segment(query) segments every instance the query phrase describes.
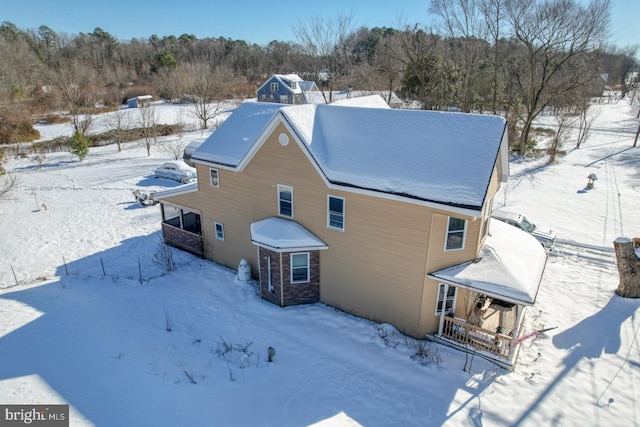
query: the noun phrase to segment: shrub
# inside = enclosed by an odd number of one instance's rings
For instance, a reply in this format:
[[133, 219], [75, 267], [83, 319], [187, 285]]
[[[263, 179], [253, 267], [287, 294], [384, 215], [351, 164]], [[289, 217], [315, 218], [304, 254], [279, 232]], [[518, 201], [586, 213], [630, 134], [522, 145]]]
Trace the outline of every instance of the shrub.
[[71, 153], [77, 155], [80, 161], [83, 161], [86, 157], [89, 151], [89, 140], [83, 135], [79, 132], [77, 130], [69, 141], [71, 149]]

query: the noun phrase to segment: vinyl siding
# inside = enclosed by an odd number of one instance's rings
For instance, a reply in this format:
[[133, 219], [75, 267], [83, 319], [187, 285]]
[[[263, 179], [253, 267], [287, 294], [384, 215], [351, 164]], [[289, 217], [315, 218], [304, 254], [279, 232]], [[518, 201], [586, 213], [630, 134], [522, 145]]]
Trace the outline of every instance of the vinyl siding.
[[[250, 223], [278, 215], [277, 184], [293, 187], [293, 219], [326, 243], [330, 249], [320, 251], [320, 301], [343, 310], [375, 321], [391, 323], [403, 332], [418, 337], [437, 330], [437, 318], [434, 314], [438, 284], [426, 278], [426, 273], [472, 259], [477, 252], [482, 221], [469, 219], [464, 250], [445, 252], [444, 245], [448, 213], [410, 203], [389, 200], [358, 193], [330, 189], [283, 125], [279, 123], [242, 172], [236, 172], [219, 168], [220, 188], [213, 188], [209, 182], [209, 166], [197, 165], [199, 192], [167, 198], [168, 202], [198, 209], [202, 214], [202, 222], [205, 239], [205, 256], [221, 264], [236, 269], [242, 258], [249, 262], [255, 278], [258, 273], [257, 251], [250, 238]], [[345, 201], [344, 232], [327, 228], [327, 194], [343, 197]], [[213, 221], [225, 224], [225, 241], [215, 240]], [[286, 146], [279, 145], [278, 136], [283, 132], [289, 135], [290, 143]]]

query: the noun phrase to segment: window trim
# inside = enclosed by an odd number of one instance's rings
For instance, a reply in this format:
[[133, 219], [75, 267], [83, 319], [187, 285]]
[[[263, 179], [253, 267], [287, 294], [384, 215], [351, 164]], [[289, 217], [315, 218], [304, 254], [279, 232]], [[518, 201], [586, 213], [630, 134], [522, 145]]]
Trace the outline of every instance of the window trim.
[[[345, 231], [346, 203], [346, 198], [329, 194], [327, 196], [327, 228], [339, 231]], [[332, 197], [334, 199], [338, 199], [342, 201], [342, 211], [340, 213], [342, 220], [342, 226], [338, 227], [331, 225], [331, 213], [336, 211], [331, 211], [331, 201]]]
[[[215, 168], [210, 168], [209, 171], [210, 182], [211, 186], [215, 188], [219, 188], [220, 186], [220, 181], [219, 170]], [[213, 174], [215, 171], [215, 181], [213, 175]]]
[[[278, 215], [284, 217], [294, 219], [293, 192], [293, 187], [286, 185], [278, 184], [277, 187]], [[287, 215], [282, 213], [282, 203], [290, 203], [291, 214]], [[291, 196], [291, 201], [281, 200], [281, 194], [284, 190], [288, 190]]]
[[[296, 253], [291, 253], [289, 261], [290, 279], [290, 283], [293, 284], [309, 283], [310, 281], [311, 266], [310, 265], [310, 252], [298, 252]], [[294, 281], [294, 273], [293, 260], [294, 256], [298, 256], [301, 255], [306, 255], [306, 280], [300, 280]]]
[[[445, 283], [439, 283], [438, 286], [435, 309], [435, 316], [442, 316], [442, 309], [445, 308], [445, 316], [447, 313], [446, 308], [446, 304], [447, 300], [451, 300], [451, 312], [455, 314], [455, 309], [457, 298], [457, 287], [450, 285], [447, 286]], [[454, 289], [452, 298], [443, 294], [443, 298], [441, 301], [441, 291], [445, 287], [447, 287], [447, 291], [450, 289]], [[437, 308], [442, 300], [442, 305], [440, 309]]]
[[[214, 222], [214, 228], [215, 238], [218, 240], [224, 241], [225, 239], [224, 226], [223, 224], [218, 222]], [[219, 236], [218, 229], [219, 227], [220, 229], [220, 234]]]
[[[447, 220], [447, 224], [445, 234], [444, 251], [449, 251], [464, 250], [466, 242], [466, 237], [468, 225], [468, 221], [465, 219], [449, 216]], [[449, 248], [447, 246], [449, 239], [449, 233], [460, 233], [462, 231], [462, 238], [461, 247]], [[462, 230], [450, 230], [449, 229], [451, 218], [463, 221], [464, 222], [464, 226]]]
[[271, 82], [270, 89], [274, 92], [278, 92], [279, 90], [279, 83], [275, 82]]

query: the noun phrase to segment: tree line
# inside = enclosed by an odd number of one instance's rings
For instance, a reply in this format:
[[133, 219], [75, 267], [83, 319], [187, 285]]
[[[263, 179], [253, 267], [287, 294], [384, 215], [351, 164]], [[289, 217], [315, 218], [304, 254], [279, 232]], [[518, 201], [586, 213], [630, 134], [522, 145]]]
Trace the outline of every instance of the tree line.
[[[226, 99], [254, 97], [257, 88], [273, 73], [295, 73], [327, 90], [389, 90], [425, 109], [455, 109], [500, 114], [508, 119], [511, 142], [522, 155], [529, 141], [533, 121], [545, 108], [569, 109], [577, 114], [586, 112], [589, 97], [601, 95], [604, 86], [617, 86], [625, 93], [633, 83], [626, 78], [637, 66], [637, 46], [618, 47], [607, 44], [610, 24], [610, 0], [591, 0], [587, 5], [577, 0], [432, 0], [428, 11], [429, 25], [400, 23], [395, 27], [355, 27], [353, 15], [343, 14], [330, 18], [309, 18], [294, 25], [295, 42], [274, 41], [261, 45], [225, 38], [201, 38], [188, 34], [122, 41], [101, 28], [76, 35], [59, 33], [44, 25], [36, 29], [21, 29], [8, 20], [0, 25], [0, 135], [2, 142], [2, 126], [52, 111], [65, 110], [76, 118], [96, 105], [117, 106], [129, 97], [149, 94], [169, 100], [179, 99], [186, 95], [202, 104], [205, 127], [207, 114], [205, 104]], [[79, 120], [75, 129], [82, 133], [84, 124]]]

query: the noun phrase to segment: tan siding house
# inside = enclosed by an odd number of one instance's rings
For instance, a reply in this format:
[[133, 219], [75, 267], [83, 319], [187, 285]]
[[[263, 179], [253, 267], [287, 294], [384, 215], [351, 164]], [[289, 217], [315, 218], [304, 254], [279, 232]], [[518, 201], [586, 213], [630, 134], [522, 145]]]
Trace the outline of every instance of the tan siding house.
[[[248, 262], [262, 298], [279, 305], [321, 302], [372, 320], [392, 324], [402, 332], [420, 338], [427, 336], [460, 347], [473, 346], [484, 356], [512, 367], [524, 306], [533, 305], [544, 267], [545, 251], [532, 245], [533, 238], [523, 233], [517, 234], [514, 241], [526, 243], [508, 251], [535, 259], [525, 261], [538, 266], [524, 279], [493, 282], [485, 277], [488, 271], [509, 271], [511, 267], [483, 257], [515, 232], [490, 223], [492, 199], [507, 177], [506, 126], [502, 117], [331, 105], [285, 105], [250, 103], [242, 104], [217, 131], [191, 155], [197, 167], [198, 182], [157, 194], [163, 210], [163, 233], [167, 242], [235, 269], [243, 259]], [[200, 247], [188, 248], [194, 233], [182, 227], [188, 215], [198, 215]], [[185, 220], [175, 220], [177, 210]]]

